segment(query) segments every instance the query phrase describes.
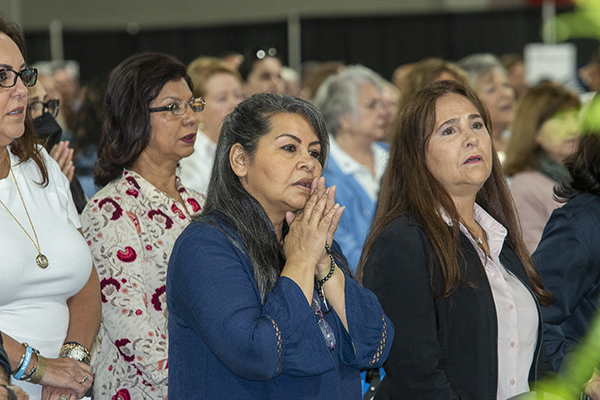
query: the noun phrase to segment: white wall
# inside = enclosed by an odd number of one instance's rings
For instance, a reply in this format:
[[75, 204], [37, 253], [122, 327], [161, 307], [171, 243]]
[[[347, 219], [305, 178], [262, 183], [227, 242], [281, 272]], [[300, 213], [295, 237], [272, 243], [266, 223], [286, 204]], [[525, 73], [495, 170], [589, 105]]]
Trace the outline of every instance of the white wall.
[[285, 20], [290, 11], [297, 11], [301, 17], [376, 15], [437, 12], [444, 11], [486, 10], [499, 0], [209, 0], [7, 0], [0, 0], [0, 7], [8, 17], [19, 23], [24, 30], [33, 31], [46, 30], [52, 20], [57, 19], [63, 22], [64, 29], [99, 30], [121, 30], [133, 23], [144, 29], [179, 26], [197, 26]]

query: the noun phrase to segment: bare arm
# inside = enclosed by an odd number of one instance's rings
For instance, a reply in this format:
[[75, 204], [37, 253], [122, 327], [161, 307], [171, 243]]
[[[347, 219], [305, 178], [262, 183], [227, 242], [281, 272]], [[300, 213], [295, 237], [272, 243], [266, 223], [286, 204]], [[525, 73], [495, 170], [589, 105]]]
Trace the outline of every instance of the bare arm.
[[101, 297], [99, 279], [95, 268], [92, 264], [92, 270], [87, 283], [77, 294], [67, 300], [67, 305], [69, 309], [69, 327], [67, 332], [66, 341], [75, 341], [84, 345], [89, 349], [91, 349], [100, 327], [101, 317]]

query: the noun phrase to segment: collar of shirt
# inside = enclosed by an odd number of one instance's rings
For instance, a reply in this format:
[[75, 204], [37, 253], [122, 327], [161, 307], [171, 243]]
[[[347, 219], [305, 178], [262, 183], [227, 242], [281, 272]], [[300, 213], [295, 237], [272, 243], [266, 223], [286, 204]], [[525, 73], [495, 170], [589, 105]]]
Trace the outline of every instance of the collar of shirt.
[[[330, 136], [330, 150], [332, 159], [337, 163], [343, 173], [348, 175], [363, 171], [366, 171], [370, 173], [367, 167], [359, 163], [347, 153], [338, 145], [333, 136]], [[384, 173], [389, 154], [384, 148], [376, 143], [371, 143], [371, 151], [373, 155], [375, 163], [375, 178], [378, 182]]]
[[182, 184], [178, 176], [175, 182], [177, 190], [180, 194], [183, 201], [186, 202], [186, 206], [191, 215], [188, 215], [177, 206], [177, 211], [172, 207], [179, 204], [177, 201], [158, 189], [139, 174], [131, 170], [125, 169], [123, 173], [123, 179], [125, 183], [125, 193], [136, 196], [134, 192], [136, 192], [140, 195], [157, 204], [161, 203], [171, 212], [177, 214], [180, 218], [185, 219], [192, 217], [200, 213], [204, 203], [204, 196], [198, 193], [198, 198], [193, 197], [196, 193], [194, 190], [192, 196]]
[[[490, 256], [493, 260], [498, 261], [507, 233], [506, 228], [485, 211], [481, 206], [475, 203], [474, 212], [474, 219], [483, 229], [487, 238]], [[477, 249], [476, 241], [470, 234], [464, 225], [460, 222], [460, 231], [464, 234], [474, 243]], [[452, 226], [452, 222], [450, 218], [444, 210], [441, 210], [440, 214], [446, 223], [450, 226]]]

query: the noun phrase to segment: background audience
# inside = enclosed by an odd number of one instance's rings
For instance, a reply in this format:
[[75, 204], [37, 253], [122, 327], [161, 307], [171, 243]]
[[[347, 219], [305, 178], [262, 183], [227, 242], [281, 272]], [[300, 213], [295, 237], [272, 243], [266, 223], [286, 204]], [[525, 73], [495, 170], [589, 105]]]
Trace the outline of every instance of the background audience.
[[519, 216], [525, 244], [530, 254], [534, 251], [541, 237], [545, 225], [553, 210], [562, 204], [555, 199], [553, 187], [568, 180], [569, 173], [563, 165], [564, 161], [575, 149], [577, 138], [581, 131], [579, 112], [580, 101], [578, 96], [560, 84], [545, 82], [537, 85], [526, 92], [519, 103], [506, 153], [505, 170], [510, 179], [510, 188]]
[[339, 203], [345, 207], [345, 215], [338, 227], [336, 238], [348, 260], [349, 268], [355, 273], [362, 247], [374, 215], [379, 189], [379, 183], [387, 163], [388, 151], [378, 143], [386, 138], [386, 123], [383, 103], [381, 78], [368, 68], [361, 66], [350, 66], [340, 73], [327, 78], [317, 92], [314, 101], [323, 114], [330, 135], [331, 157], [323, 172], [327, 185], [335, 185], [337, 189], [336, 194]]
[[180, 177], [184, 185], [201, 193], [206, 193], [212, 169], [216, 147], [223, 120], [243, 98], [242, 80], [239, 73], [223, 61], [218, 59], [201, 57], [190, 64], [187, 70], [194, 86], [194, 97], [201, 97], [205, 99], [206, 103], [204, 110], [198, 116], [199, 126], [192, 155], [181, 160], [180, 165]]
[[501, 162], [504, 162], [505, 154], [510, 133], [509, 128], [514, 118], [516, 108], [515, 97], [515, 93], [508, 80], [507, 72], [498, 59], [493, 54], [473, 54], [458, 61], [457, 65], [469, 74], [472, 86], [489, 111], [492, 124], [490, 128], [490, 133], [492, 137], [494, 149], [498, 152]]

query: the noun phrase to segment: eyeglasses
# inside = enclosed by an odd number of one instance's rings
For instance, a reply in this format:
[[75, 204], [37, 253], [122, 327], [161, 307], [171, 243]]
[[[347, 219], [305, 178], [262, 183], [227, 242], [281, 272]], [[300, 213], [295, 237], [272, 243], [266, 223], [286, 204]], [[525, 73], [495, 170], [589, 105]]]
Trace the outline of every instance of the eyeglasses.
[[18, 72], [10, 68], [2, 68], [0, 71], [0, 87], [9, 88], [15, 86], [17, 82], [17, 78], [20, 77], [23, 83], [26, 87], [30, 87], [35, 85], [37, 81], [38, 72], [36, 68], [26, 68]]
[[46, 110], [54, 117], [56, 117], [59, 111], [59, 99], [51, 99], [46, 102], [38, 101], [34, 101], [28, 104], [28, 107], [31, 113], [39, 114], [39, 115], [43, 114]]
[[178, 116], [183, 115], [187, 112], [188, 106], [191, 107], [192, 111], [196, 113], [203, 110], [205, 105], [205, 101], [202, 97], [198, 97], [191, 100], [187, 102], [182, 100], [176, 100], [166, 106], [160, 107], [150, 108], [149, 112], [153, 112], [170, 111], [174, 115]]

